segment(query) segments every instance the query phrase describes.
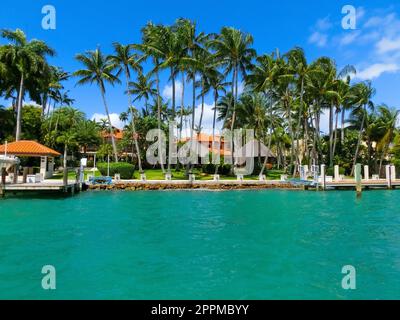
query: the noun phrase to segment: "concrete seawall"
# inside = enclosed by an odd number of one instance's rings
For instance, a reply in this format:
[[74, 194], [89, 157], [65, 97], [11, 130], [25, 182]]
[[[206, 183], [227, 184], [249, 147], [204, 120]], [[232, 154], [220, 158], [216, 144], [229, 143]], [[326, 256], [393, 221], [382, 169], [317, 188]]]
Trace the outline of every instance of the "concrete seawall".
[[233, 180], [231, 181], [228, 180], [224, 181], [192, 181], [194, 182], [186, 181], [123, 181], [117, 182], [111, 185], [89, 185], [89, 190], [125, 190], [129, 191], [152, 190], [186, 190], [195, 189], [218, 190], [233, 190], [256, 189], [286, 189], [301, 190], [302, 186], [296, 186], [286, 182], [266, 181], [237, 181]]

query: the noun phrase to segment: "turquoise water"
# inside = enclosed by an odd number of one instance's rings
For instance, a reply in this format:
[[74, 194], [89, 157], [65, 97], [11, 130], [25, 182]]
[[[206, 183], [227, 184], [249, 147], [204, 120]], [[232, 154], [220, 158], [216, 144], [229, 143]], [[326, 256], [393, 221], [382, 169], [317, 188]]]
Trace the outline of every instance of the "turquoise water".
[[[391, 299], [400, 298], [400, 191], [373, 191], [363, 193], [362, 199], [356, 199], [354, 192], [305, 192], [268, 190], [264, 191], [194, 192], [86, 192], [71, 198], [53, 198], [48, 197], [0, 200], [0, 298], [45, 299], [227, 299]], [[43, 265], [54, 265], [57, 273], [57, 290], [46, 291], [41, 288], [41, 270]], [[357, 271], [357, 290], [345, 291], [341, 286], [343, 265], [353, 265]]]

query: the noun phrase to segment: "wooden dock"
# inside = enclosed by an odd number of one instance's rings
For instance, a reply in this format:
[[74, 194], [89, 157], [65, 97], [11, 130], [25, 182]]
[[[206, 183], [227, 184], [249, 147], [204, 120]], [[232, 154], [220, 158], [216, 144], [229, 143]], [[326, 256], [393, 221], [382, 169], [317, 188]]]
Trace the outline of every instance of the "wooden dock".
[[[394, 189], [392, 188], [400, 187], [400, 180], [396, 180], [390, 181], [390, 183], [385, 179], [380, 179], [378, 180], [362, 180], [361, 183], [361, 187], [364, 189]], [[338, 181], [326, 182], [325, 184], [325, 188], [328, 189], [356, 189], [357, 185], [356, 181], [353, 179], [345, 179], [347, 180]]]
[[40, 183], [21, 183], [0, 185], [0, 196], [4, 196], [8, 193], [13, 193], [36, 192], [52, 192], [68, 194], [72, 195], [79, 192], [83, 189], [83, 185], [74, 181], [69, 181], [65, 186], [62, 181], [52, 181], [48, 180]]

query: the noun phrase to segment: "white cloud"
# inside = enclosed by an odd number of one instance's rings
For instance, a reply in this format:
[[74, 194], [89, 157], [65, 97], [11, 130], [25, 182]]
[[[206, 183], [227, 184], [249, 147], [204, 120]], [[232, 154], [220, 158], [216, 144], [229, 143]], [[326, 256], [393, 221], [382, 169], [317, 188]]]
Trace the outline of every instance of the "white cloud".
[[319, 47], [325, 47], [328, 41], [328, 35], [326, 34], [321, 33], [317, 31], [316, 30], [309, 38], [309, 43], [317, 45]]
[[360, 33], [360, 31], [353, 31], [355, 32], [350, 32], [346, 34], [342, 37], [340, 41], [340, 45], [348, 45], [353, 43], [359, 37]]
[[396, 72], [400, 70], [400, 66], [396, 64], [392, 63], [388, 64], [381, 63], [377, 63], [370, 66], [362, 70], [357, 73], [355, 78], [362, 80], [371, 80], [377, 78], [383, 74], [383, 73], [392, 72], [390, 73]]
[[[172, 85], [167, 85], [169, 84], [165, 85], [162, 91], [162, 96], [166, 99], [172, 99], [173, 94], [173, 90]], [[182, 92], [183, 89], [181, 81], [176, 81], [175, 84], [175, 95], [176, 99], [180, 99]]]
[[397, 50], [399, 50], [400, 48], [400, 37], [395, 39], [391, 39], [384, 37], [386, 38], [382, 38], [376, 45], [377, 50], [379, 54], [383, 54]]
[[331, 21], [330, 20], [329, 16], [326, 17], [322, 19], [319, 19], [316, 24], [316, 28], [319, 30], [324, 31], [331, 29], [333, 25]]
[[[111, 122], [114, 127], [121, 129], [124, 127], [124, 123], [119, 119], [119, 114], [115, 113], [111, 113], [110, 116]], [[107, 119], [107, 116], [104, 114], [96, 113], [92, 115], [91, 120], [96, 120], [94, 121], [99, 122], [103, 119]]]
[[[212, 133], [213, 122], [214, 112], [213, 107], [214, 109], [214, 104], [209, 104], [205, 103], [204, 108], [204, 110], [202, 122], [202, 132], [204, 132], [210, 134]], [[201, 113], [201, 105], [202, 104], [198, 105], [196, 109], [195, 122], [196, 126], [198, 125]], [[219, 129], [221, 128], [222, 124], [217, 122], [216, 124], [216, 128]], [[217, 118], [218, 116], [218, 111], [217, 113]]]
[[329, 132], [329, 111], [327, 111], [322, 113], [321, 112], [320, 121], [320, 131], [321, 131], [326, 134], [330, 133]]

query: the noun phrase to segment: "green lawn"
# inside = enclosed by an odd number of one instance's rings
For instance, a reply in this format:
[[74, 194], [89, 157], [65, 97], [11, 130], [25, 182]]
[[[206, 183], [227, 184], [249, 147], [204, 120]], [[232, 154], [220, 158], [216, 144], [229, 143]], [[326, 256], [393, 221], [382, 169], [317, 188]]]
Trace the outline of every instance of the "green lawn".
[[[149, 169], [145, 170], [147, 180], [165, 180], [165, 175], [163, 174], [161, 169]], [[280, 175], [285, 172], [278, 170], [269, 170], [265, 172], [267, 180], [280, 180]], [[199, 169], [194, 169], [193, 172], [196, 176], [196, 180], [213, 180], [213, 175], [204, 173]], [[185, 180], [189, 179], [185, 176], [185, 169], [178, 171], [172, 169], [172, 180]], [[236, 176], [232, 176], [220, 175], [220, 180], [237, 180]], [[63, 173], [56, 173], [50, 180], [63, 180]], [[257, 180], [259, 179], [258, 175], [246, 176], [243, 180]], [[75, 179], [75, 172], [71, 170], [68, 174], [68, 178], [71, 180]], [[93, 173], [90, 168], [89, 170], [85, 170], [85, 174], [84, 179], [87, 180], [87, 175]], [[140, 179], [140, 174], [136, 169], [133, 179]], [[96, 170], [95, 175], [97, 177], [102, 176], [100, 172]]]

